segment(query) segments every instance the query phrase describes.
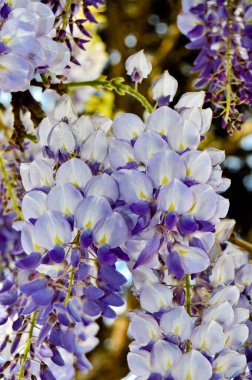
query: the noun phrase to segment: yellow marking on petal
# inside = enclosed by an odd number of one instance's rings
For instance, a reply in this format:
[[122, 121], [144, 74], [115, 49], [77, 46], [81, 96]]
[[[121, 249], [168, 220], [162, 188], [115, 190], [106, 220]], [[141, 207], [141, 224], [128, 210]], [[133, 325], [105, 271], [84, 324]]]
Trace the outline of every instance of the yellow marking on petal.
[[132, 132], [132, 136], [134, 137], [138, 137], [139, 135], [139, 133], [137, 132]]
[[185, 149], [185, 145], [181, 143], [179, 146], [179, 150], [184, 150]]
[[166, 135], [166, 133], [165, 129], [160, 130], [159, 132], [162, 136]]
[[191, 212], [195, 211], [196, 203], [196, 201], [189, 210], [188, 213], [193, 213]]
[[12, 38], [8, 37], [5, 37], [1, 38], [1, 41], [6, 44], [10, 43], [12, 40]]
[[179, 327], [178, 325], [174, 327], [173, 330], [172, 330], [175, 335], [179, 335], [180, 333], [180, 329], [181, 331], [180, 326]]
[[231, 339], [231, 337], [229, 336], [227, 337], [226, 337], [225, 341], [225, 345], [228, 345], [230, 343]]
[[186, 171], [186, 176], [190, 177], [192, 173], [192, 172], [191, 168], [187, 168]]
[[194, 379], [193, 378], [191, 372], [188, 372], [186, 375], [185, 380], [196, 380]]
[[67, 215], [71, 215], [72, 214], [70, 210], [68, 209], [70, 208], [65, 208], [64, 210], [64, 214]]
[[151, 334], [150, 334], [152, 339], [157, 339], [158, 337], [158, 336], [154, 330], [151, 330]]
[[172, 202], [169, 207], [167, 211], [175, 211], [175, 206], [173, 202]]
[[63, 242], [59, 236], [57, 234], [54, 239], [54, 243], [57, 245], [62, 245], [63, 243]]
[[139, 198], [146, 199], [148, 199], [148, 196], [141, 190], [139, 194]]
[[214, 368], [215, 370], [215, 372], [223, 372], [223, 371], [225, 368], [225, 364], [222, 364]]
[[202, 350], [205, 349], [207, 349], [208, 346], [206, 341], [204, 340], [200, 347]]
[[178, 250], [179, 254], [184, 255], [186, 255], [188, 253], [187, 250], [180, 248], [178, 248]]
[[151, 158], [154, 154], [154, 151], [152, 149], [149, 154]]
[[128, 162], [130, 162], [134, 161], [133, 157], [128, 156], [127, 159]]
[[84, 229], [91, 229], [93, 225], [93, 224], [92, 220], [88, 220], [86, 224], [84, 225]]
[[167, 370], [169, 370], [170, 369], [172, 364], [171, 363], [168, 359], [165, 364], [166, 371]]
[[169, 183], [169, 180], [167, 176], [165, 174], [164, 178], [163, 176], [162, 185], [167, 185], [165, 184]]
[[6, 67], [2, 65], [0, 65], [0, 70], [6, 70]]
[[73, 182], [73, 186], [78, 187], [79, 187], [79, 186], [78, 182], [74, 181], [76, 182]]
[[39, 250], [38, 251], [42, 248], [36, 243], [34, 243], [34, 246], [35, 250]]
[[104, 234], [101, 239], [100, 239], [98, 243], [102, 245], [107, 243], [107, 238]]

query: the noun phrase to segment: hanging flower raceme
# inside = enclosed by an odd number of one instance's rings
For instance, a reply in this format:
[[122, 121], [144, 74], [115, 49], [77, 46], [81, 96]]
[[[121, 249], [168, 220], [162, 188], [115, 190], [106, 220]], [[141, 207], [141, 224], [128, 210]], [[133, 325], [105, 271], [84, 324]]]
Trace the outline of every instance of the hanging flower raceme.
[[71, 61], [79, 66], [81, 64], [76, 57], [76, 50], [73, 45], [75, 45], [82, 50], [86, 50], [85, 47], [86, 43], [89, 42], [92, 36], [86, 24], [96, 24], [98, 23], [96, 19], [95, 14], [99, 8], [105, 4], [103, 0], [84, 0], [81, 2], [61, 1], [49, 0], [45, 0], [42, 2], [49, 5], [55, 15], [55, 21], [56, 33], [55, 40], [57, 41], [66, 43], [71, 53]]
[[215, 113], [222, 116], [222, 127], [231, 133], [236, 129], [240, 129], [241, 125], [244, 121], [244, 115], [241, 111], [241, 105], [252, 105], [251, 91], [252, 80], [251, 61], [251, 6], [248, 1], [244, 0], [234, 1], [230, 0], [222, 1], [189, 1], [185, 0], [183, 3], [183, 11], [178, 17], [178, 24], [180, 31], [188, 37], [191, 41], [186, 48], [201, 50], [194, 63], [194, 67], [193, 71], [200, 71], [199, 78], [196, 84], [196, 88], [208, 87], [206, 100], [214, 103], [215, 107]]
[[[130, 346], [130, 352], [128, 356], [128, 363], [131, 370], [140, 380], [160, 379], [183, 380], [200, 378], [205, 379], [249, 379], [251, 375], [251, 341], [249, 337], [251, 333], [251, 324], [249, 320], [250, 310], [251, 267], [248, 254], [229, 244], [224, 244], [223, 238], [217, 233], [215, 238], [220, 239], [213, 244], [210, 255], [210, 265], [207, 270], [179, 281], [176, 277], [170, 275], [165, 268], [140, 267], [133, 272], [134, 294], [139, 297], [142, 310], [130, 313], [131, 325], [130, 332], [134, 339]], [[222, 229], [221, 222], [217, 229]]]
[[[3, 341], [4, 358], [1, 372], [31, 376], [30, 361], [38, 350], [41, 363], [39, 371], [46, 378], [51, 362], [59, 366], [68, 365], [60, 351], [67, 352], [82, 371], [91, 367], [85, 356], [86, 335], [81, 333], [81, 329], [99, 316], [116, 318], [114, 307], [124, 304], [120, 294], [126, 280], [116, 267], [118, 260], [128, 261], [133, 274], [153, 268], [154, 278], [140, 296], [141, 305], [148, 313], [147, 319], [153, 318], [158, 335], [158, 314], [173, 307], [173, 292], [162, 283], [162, 274], [174, 280], [175, 286], [209, 269], [211, 252], [215, 239], [214, 233], [217, 223], [227, 215], [228, 201], [219, 194], [229, 187], [229, 181], [222, 178], [220, 164], [224, 159], [224, 153], [215, 149], [197, 150], [202, 136], [210, 126], [212, 114], [210, 109], [203, 109], [204, 92], [183, 94], [176, 107], [177, 111], [165, 106], [158, 108], [148, 118], [146, 124], [135, 114], [120, 114], [112, 121], [105, 117], [76, 116], [68, 97], [64, 96], [51, 114], [41, 122], [36, 134], [45, 156], [28, 163], [22, 163], [20, 170], [25, 192], [22, 203], [23, 222], [19, 223], [22, 245], [25, 253], [16, 263], [20, 274], [19, 289], [13, 283], [4, 285], [0, 300], [8, 315], [17, 325], [17, 334]], [[186, 368], [188, 361], [193, 366], [199, 362], [209, 375], [212, 369], [209, 359], [199, 352], [197, 344], [184, 358]], [[185, 294], [181, 288], [174, 293], [180, 301], [168, 319], [183, 320], [186, 314], [183, 301]], [[184, 343], [190, 339], [193, 326], [190, 316], [185, 319], [187, 326], [182, 338]], [[173, 346], [171, 364], [186, 351]], [[22, 356], [23, 338], [28, 331], [34, 339], [28, 339], [25, 347], [26, 356]], [[180, 330], [176, 329], [174, 345], [180, 340]], [[14, 357], [12, 364], [8, 364], [8, 357]], [[180, 368], [174, 379], [180, 379]], [[192, 378], [199, 372], [192, 370]], [[4, 324], [9, 322], [5, 313]], [[156, 336], [152, 328], [150, 336]]]
[[35, 71], [42, 72], [49, 70], [54, 74], [61, 74], [65, 67], [69, 62], [70, 54], [66, 45], [54, 41], [49, 35], [54, 25], [55, 18], [53, 13], [48, 6], [39, 2], [35, 2], [28, 0], [24, 2], [17, 0], [12, 2], [11, 8], [4, 2], [0, 3], [0, 15], [1, 19], [0, 30], [0, 89], [7, 92], [24, 91], [29, 87], [31, 79], [33, 78]]

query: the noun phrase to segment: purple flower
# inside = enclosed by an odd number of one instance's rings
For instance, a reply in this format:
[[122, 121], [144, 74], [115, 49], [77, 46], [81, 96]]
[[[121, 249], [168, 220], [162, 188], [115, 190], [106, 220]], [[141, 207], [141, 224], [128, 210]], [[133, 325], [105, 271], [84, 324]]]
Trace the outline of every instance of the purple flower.
[[251, 7], [247, 1], [241, 0], [234, 4], [227, 1], [215, 1], [183, 2], [183, 11], [178, 17], [178, 24], [180, 31], [192, 41], [187, 44], [187, 48], [200, 50], [199, 54], [194, 63], [193, 71], [199, 72], [199, 77], [195, 88], [207, 88], [206, 100], [212, 102], [215, 107], [215, 114], [222, 117], [222, 127], [227, 129], [228, 133], [232, 133], [235, 129], [239, 130], [244, 120], [241, 106], [251, 106], [252, 102], [251, 93], [252, 75], [250, 62], [251, 54], [251, 35], [250, 31], [251, 11]]

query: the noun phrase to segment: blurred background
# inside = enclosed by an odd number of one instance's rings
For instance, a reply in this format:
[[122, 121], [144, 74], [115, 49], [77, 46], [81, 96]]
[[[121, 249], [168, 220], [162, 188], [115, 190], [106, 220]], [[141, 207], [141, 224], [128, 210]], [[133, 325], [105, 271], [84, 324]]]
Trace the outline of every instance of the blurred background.
[[[100, 14], [100, 23], [96, 32], [104, 46], [107, 55], [105, 59], [103, 73], [109, 77], [123, 76], [130, 84], [130, 78], [126, 76], [124, 64], [128, 56], [142, 49], [150, 56], [153, 67], [152, 74], [139, 85], [139, 90], [152, 102], [150, 92], [151, 82], [166, 69], [179, 81], [178, 92], [172, 104], [176, 104], [178, 99], [184, 92], [193, 90], [193, 85], [196, 75], [191, 74], [194, 60], [199, 52], [187, 50], [185, 46], [188, 41], [179, 31], [176, 24], [176, 18], [181, 9], [181, 3], [177, 0], [106, 0], [107, 6]], [[212, 127], [203, 146], [213, 146], [226, 151], [227, 158], [223, 167], [224, 175], [232, 180], [231, 188], [224, 195], [230, 199], [230, 206], [229, 217], [236, 219], [236, 231], [244, 238], [252, 242], [252, 119], [247, 115], [248, 120], [243, 126], [241, 131], [229, 137], [221, 127], [221, 123], [218, 118], [214, 119]], [[127, 333], [128, 324], [126, 316], [126, 312], [137, 306], [128, 292], [127, 297], [128, 301], [127, 308], [112, 325], [101, 329], [101, 343], [89, 357], [95, 369], [87, 375], [77, 375], [78, 380], [85, 379], [94, 380], [107, 379], [112, 380], [129, 379], [126, 359], [127, 347], [129, 340]], [[97, 92], [86, 104], [87, 111], [92, 113], [98, 110], [113, 118], [115, 111], [133, 112], [143, 117], [143, 107], [132, 98], [104, 92]]]

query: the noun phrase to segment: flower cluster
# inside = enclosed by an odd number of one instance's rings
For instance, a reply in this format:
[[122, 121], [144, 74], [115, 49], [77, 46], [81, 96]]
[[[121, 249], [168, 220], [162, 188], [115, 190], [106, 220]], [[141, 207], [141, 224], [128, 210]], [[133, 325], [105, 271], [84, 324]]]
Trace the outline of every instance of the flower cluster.
[[70, 55], [69, 50], [65, 44], [58, 43], [48, 36], [54, 26], [55, 18], [54, 14], [48, 6], [39, 2], [34, 2], [30, 0], [22, 1], [17, 0], [12, 2], [12, 8], [10, 8], [7, 3], [0, 1], [0, 84], [1, 90], [8, 92], [23, 91], [28, 88], [36, 70], [39, 72], [43, 72], [49, 69], [54, 74], [60, 74], [65, 67], [69, 63]]
[[249, 379], [251, 375], [250, 369], [251, 355], [250, 343], [251, 323], [249, 319], [250, 312], [251, 266], [248, 255], [230, 244], [222, 248], [215, 246], [211, 251], [211, 263], [210, 268], [199, 275], [195, 275], [188, 281], [178, 281], [166, 272], [147, 268], [139, 268], [133, 273], [134, 291], [139, 297], [143, 311], [132, 312], [130, 316], [131, 320], [131, 333], [135, 339], [130, 347], [131, 351], [128, 356], [129, 367], [133, 373], [143, 380], [156, 379], [183, 380], [200, 378], [205, 380], [212, 379]]
[[186, 46], [190, 49], [198, 49], [200, 52], [194, 63], [194, 67], [193, 71], [200, 71], [199, 78], [196, 84], [196, 87], [208, 86], [207, 100], [211, 100], [214, 104], [216, 109], [216, 114], [222, 114], [222, 127], [231, 133], [236, 129], [240, 129], [241, 125], [244, 120], [244, 116], [240, 111], [240, 105], [252, 105], [252, 99], [251, 95], [252, 89], [252, 74], [250, 61], [252, 52], [251, 49], [251, 25], [252, 9], [247, 0], [231, 1], [233, 0], [217, 1], [191, 1], [183, 0], [183, 11], [178, 17], [178, 24], [180, 31], [192, 41]]
[[[127, 261], [134, 274], [138, 268], [155, 268], [180, 281], [207, 269], [210, 264], [210, 252], [214, 242], [215, 225], [227, 214], [228, 201], [220, 195], [229, 185], [229, 180], [223, 179], [220, 164], [224, 158], [224, 153], [215, 149], [197, 150], [199, 143], [210, 126], [212, 115], [211, 109], [202, 109], [204, 92], [183, 94], [176, 106], [176, 111], [166, 106], [160, 107], [149, 116], [146, 124], [135, 114], [121, 114], [112, 121], [105, 117], [77, 117], [67, 96], [62, 97], [54, 112], [42, 121], [37, 131], [37, 136], [45, 158], [38, 158], [30, 163], [22, 163], [20, 169], [23, 185], [26, 191], [22, 203], [23, 222], [16, 223], [16, 228], [21, 230], [21, 240], [25, 254], [16, 263], [20, 273], [19, 290], [12, 281], [3, 286], [0, 302], [7, 307], [8, 316], [15, 320], [17, 334], [10, 347], [11, 355], [21, 350], [23, 331], [31, 336], [40, 328], [36, 343], [30, 338], [25, 348], [26, 356], [18, 355], [8, 370], [28, 377], [31, 372], [29, 364], [35, 350], [39, 349], [40, 372], [49, 371], [46, 359], [50, 358], [56, 365], [66, 365], [60, 352], [63, 349], [74, 356], [81, 371], [89, 368], [83, 347], [86, 340], [85, 334], [78, 335], [79, 328], [101, 315], [108, 318], [116, 318], [114, 308], [123, 304], [120, 292], [127, 279], [116, 269], [118, 260]], [[153, 299], [162, 306], [171, 305], [172, 292], [155, 279], [157, 283], [147, 288], [144, 306], [149, 313], [158, 311], [150, 305]], [[178, 292], [177, 297], [183, 297], [183, 292]], [[6, 362], [1, 369], [6, 371]], [[4, 350], [8, 346], [5, 339]]]
[[93, 13], [93, 9], [99, 9], [100, 6], [105, 4], [103, 0], [83, 0], [78, 2], [51, 0], [42, 1], [50, 6], [55, 15], [55, 21], [56, 33], [55, 40], [57, 41], [66, 43], [71, 53], [71, 61], [77, 65], [81, 65], [80, 61], [76, 57], [76, 52], [73, 45], [76, 45], [80, 50], [85, 50], [85, 44], [90, 41], [91, 37], [92, 37], [85, 23], [97, 24], [97, 21]]

